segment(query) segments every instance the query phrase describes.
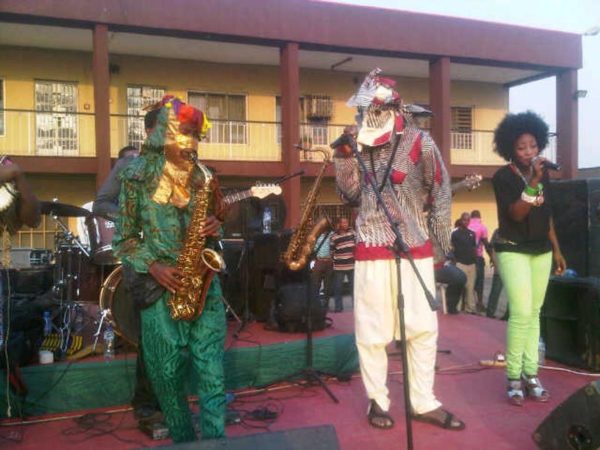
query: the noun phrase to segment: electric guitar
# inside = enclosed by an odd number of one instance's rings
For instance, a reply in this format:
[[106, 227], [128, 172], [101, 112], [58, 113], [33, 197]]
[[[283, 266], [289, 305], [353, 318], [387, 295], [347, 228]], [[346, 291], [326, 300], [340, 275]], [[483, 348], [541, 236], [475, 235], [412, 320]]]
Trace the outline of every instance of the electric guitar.
[[481, 183], [483, 177], [479, 174], [472, 174], [466, 176], [462, 181], [455, 183], [451, 184], [451, 191], [453, 196], [457, 191], [464, 189], [471, 191], [480, 187]]
[[256, 197], [262, 199], [272, 194], [275, 195], [281, 195], [282, 191], [281, 187], [275, 184], [258, 184], [248, 189], [223, 196], [223, 203], [226, 205], [230, 205], [234, 203], [245, 199], [251, 197]]

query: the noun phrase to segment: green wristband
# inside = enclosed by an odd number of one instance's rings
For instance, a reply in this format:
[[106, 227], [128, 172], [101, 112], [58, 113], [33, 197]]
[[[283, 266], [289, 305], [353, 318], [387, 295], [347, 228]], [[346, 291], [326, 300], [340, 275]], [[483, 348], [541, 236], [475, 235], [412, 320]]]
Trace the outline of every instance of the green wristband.
[[527, 184], [525, 187], [524, 191], [527, 195], [532, 196], [537, 196], [539, 190], [538, 188], [534, 188]]

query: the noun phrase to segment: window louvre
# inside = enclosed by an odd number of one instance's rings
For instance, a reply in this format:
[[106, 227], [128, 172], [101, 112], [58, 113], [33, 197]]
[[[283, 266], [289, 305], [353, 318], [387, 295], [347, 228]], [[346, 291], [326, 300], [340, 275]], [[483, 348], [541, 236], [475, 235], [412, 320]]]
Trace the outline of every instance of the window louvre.
[[208, 133], [207, 142], [214, 143], [243, 144], [247, 143], [246, 110], [246, 95], [224, 94], [218, 94], [202, 92], [188, 92], [188, 102], [192, 105], [201, 110], [206, 114], [212, 125]]
[[451, 107], [451, 126], [453, 131], [464, 133], [470, 133], [472, 130], [472, 107]]

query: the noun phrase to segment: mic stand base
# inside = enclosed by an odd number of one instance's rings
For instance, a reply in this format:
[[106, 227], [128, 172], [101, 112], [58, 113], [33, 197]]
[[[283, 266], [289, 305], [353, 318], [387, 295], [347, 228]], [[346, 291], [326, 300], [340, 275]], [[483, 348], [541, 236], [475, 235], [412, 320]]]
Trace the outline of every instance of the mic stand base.
[[[312, 309], [313, 297], [312, 284], [310, 278], [310, 270], [305, 267], [304, 272], [305, 299], [306, 327], [306, 367], [287, 377], [285, 379], [293, 380], [300, 378], [305, 380], [307, 385], [319, 385], [324, 389], [327, 394], [336, 404], [340, 402], [322, 379], [321, 376], [325, 374], [313, 368], [313, 351], [312, 328]], [[310, 267], [311, 260], [307, 263], [307, 267]]]

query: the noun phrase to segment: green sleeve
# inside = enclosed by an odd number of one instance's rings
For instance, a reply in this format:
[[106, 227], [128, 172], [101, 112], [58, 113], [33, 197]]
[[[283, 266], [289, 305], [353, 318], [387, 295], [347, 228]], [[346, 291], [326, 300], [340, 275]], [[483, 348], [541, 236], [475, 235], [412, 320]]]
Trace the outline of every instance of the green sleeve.
[[142, 186], [138, 183], [129, 179], [123, 179], [119, 196], [119, 213], [116, 222], [116, 227], [113, 239], [113, 244], [115, 255], [125, 263], [133, 267], [136, 272], [147, 273], [150, 266], [156, 259], [145, 241], [143, 237], [142, 218], [143, 209], [140, 204], [140, 191]]

